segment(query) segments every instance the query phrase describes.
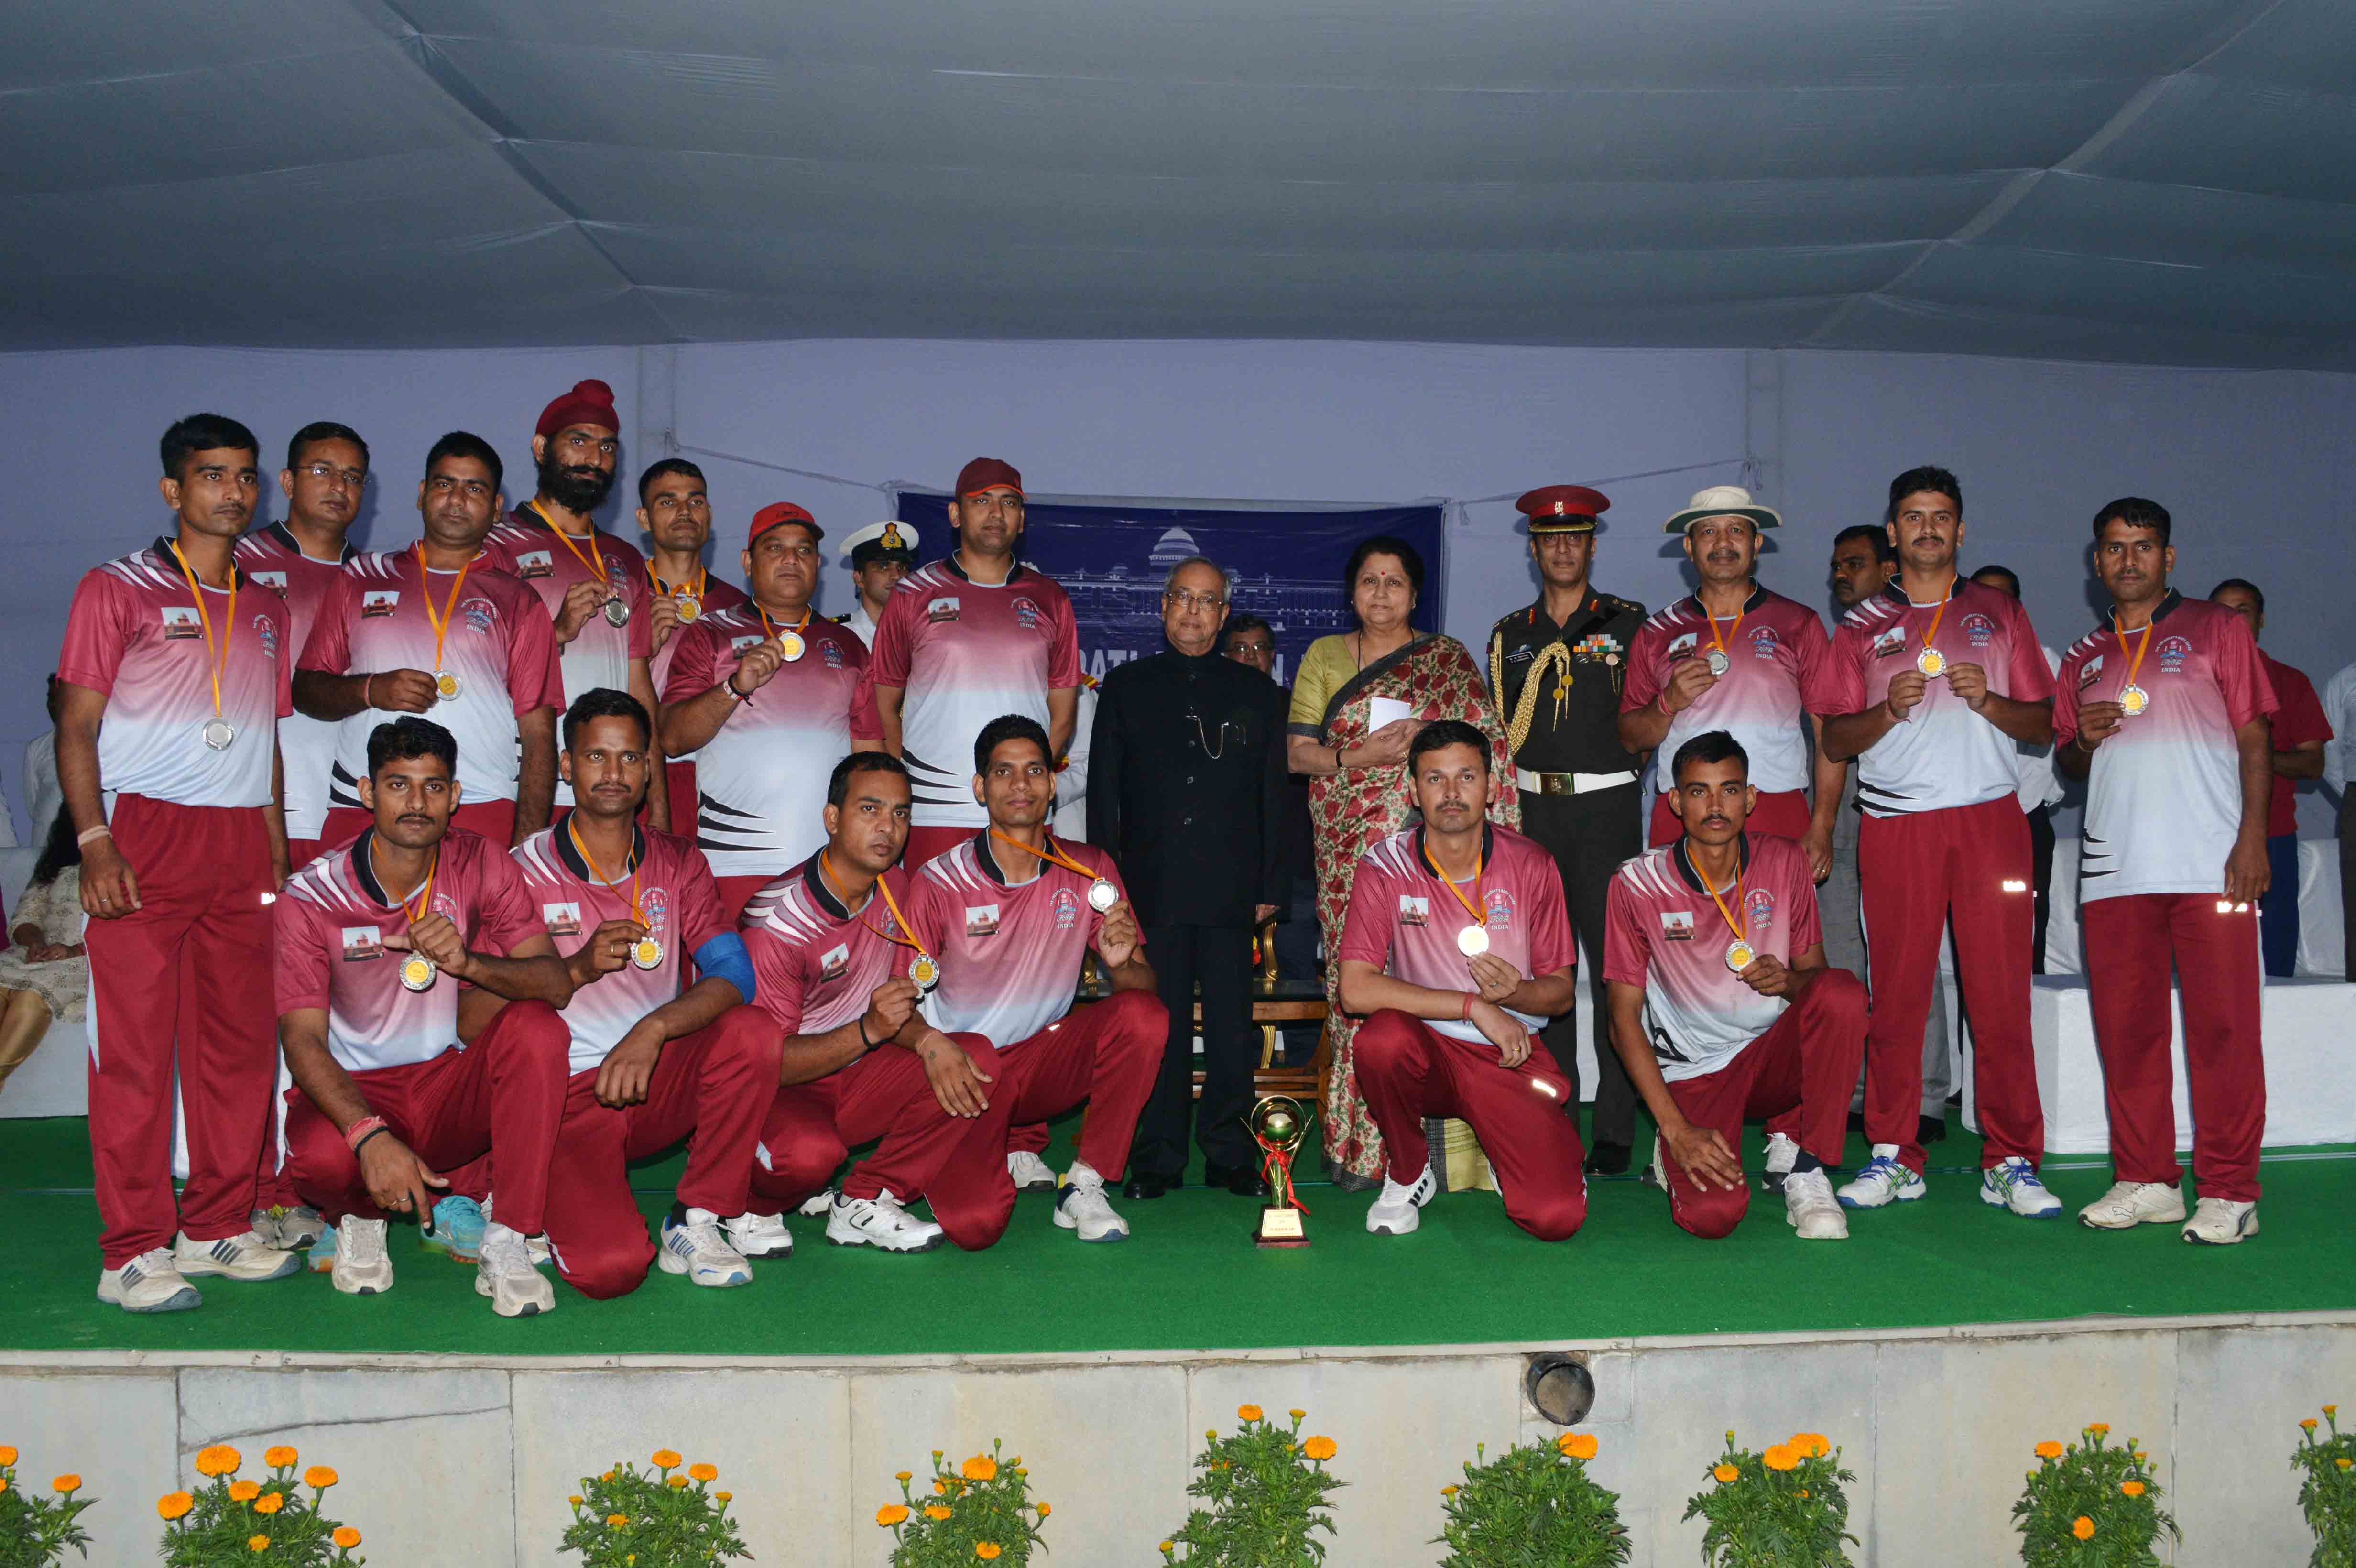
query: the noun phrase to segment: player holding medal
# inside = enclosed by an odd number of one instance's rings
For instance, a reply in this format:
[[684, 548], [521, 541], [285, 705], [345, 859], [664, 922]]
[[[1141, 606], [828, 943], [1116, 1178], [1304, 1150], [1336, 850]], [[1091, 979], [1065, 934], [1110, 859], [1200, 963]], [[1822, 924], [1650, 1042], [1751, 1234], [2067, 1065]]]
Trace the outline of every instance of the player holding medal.
[[[653, 544], [646, 565], [651, 590], [649, 603], [650, 682], [659, 699], [665, 692], [681, 630], [707, 614], [747, 603], [746, 595], [731, 582], [709, 573], [701, 556], [710, 539], [712, 517], [704, 477], [699, 466], [684, 458], [669, 457], [650, 464], [639, 477], [637, 521]], [[665, 769], [670, 832], [694, 837], [698, 799], [694, 763], [691, 757], [669, 761]]]

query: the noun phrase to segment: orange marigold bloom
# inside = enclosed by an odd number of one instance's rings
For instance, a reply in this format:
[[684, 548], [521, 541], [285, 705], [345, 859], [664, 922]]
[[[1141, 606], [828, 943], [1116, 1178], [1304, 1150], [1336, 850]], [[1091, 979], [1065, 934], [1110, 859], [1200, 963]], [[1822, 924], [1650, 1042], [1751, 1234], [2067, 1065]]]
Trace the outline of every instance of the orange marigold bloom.
[[1295, 1420], [1305, 1419], [1306, 1411], [1297, 1408], [1289, 1410], [1289, 1415]]
[[2311, 1433], [2317, 1429], [2319, 1424], [2314, 1418], [2305, 1418], [2299, 1424], [2302, 1429]]
[[657, 1450], [651, 1456], [651, 1462], [659, 1468], [666, 1469], [674, 1468], [681, 1463], [681, 1456], [677, 1453], [666, 1448]]
[[2341, 1456], [2335, 1459], [2335, 1467], [2343, 1471], [2350, 1469], [2356, 1462], [2346, 1456]]
[[190, 1493], [177, 1490], [159, 1499], [156, 1507], [160, 1518], [167, 1521], [177, 1520], [186, 1516], [193, 1508], [194, 1499]]
[[582, 1507], [584, 1499], [580, 1496], [575, 1495], [568, 1497], [568, 1503], [574, 1508]]
[[199, 1474], [210, 1477], [234, 1474], [241, 1466], [241, 1457], [236, 1449], [225, 1445], [217, 1445], [202, 1449], [194, 1465]]
[[994, 1560], [1000, 1556], [1001, 1550], [996, 1542], [983, 1541], [976, 1545], [975, 1553], [978, 1558], [986, 1561]]
[[946, 1480], [937, 1477], [932, 1486], [937, 1495], [947, 1496], [948, 1488]]
[[361, 1533], [355, 1528], [346, 1525], [337, 1527], [332, 1533], [331, 1540], [335, 1545], [348, 1551], [359, 1545], [362, 1540]]
[[2074, 1520], [2072, 1529], [2076, 1539], [2083, 1541], [2090, 1540], [2095, 1532], [2095, 1527], [2090, 1517], [2081, 1515]]
[[1582, 1461], [1595, 1458], [1599, 1448], [1598, 1439], [1591, 1434], [1565, 1433], [1558, 1441], [1558, 1451], [1566, 1456]]
[[716, 1500], [723, 1504], [733, 1500], [733, 1492], [723, 1490], [713, 1494]]
[[629, 1522], [627, 1516], [618, 1513], [607, 1515], [605, 1521], [608, 1527], [616, 1530], [626, 1527]]
[[945, 1520], [952, 1517], [952, 1510], [948, 1507], [937, 1504], [927, 1506], [924, 1511], [926, 1517], [937, 1521]]
[[2320, 1407], [2323, 1413], [2328, 1417], [2336, 1416], [2337, 1405], [2333, 1404], [2325, 1404]]
[[265, 1535], [257, 1534], [248, 1539], [247, 1543], [251, 1551], [257, 1553], [268, 1549], [271, 1543], [270, 1538]]
[[1829, 1439], [1821, 1434], [1801, 1433], [1794, 1435], [1787, 1444], [1806, 1457], [1820, 1457], [1827, 1456], [1831, 1451]]
[[666, 1484], [669, 1487], [676, 1489], [684, 1489], [690, 1483], [689, 1477], [683, 1474], [672, 1474], [667, 1477]]
[[995, 1478], [998, 1467], [995, 1460], [987, 1456], [977, 1455], [964, 1461], [960, 1471], [966, 1479], [980, 1482], [986, 1482]]
[[1321, 1461], [1332, 1459], [1337, 1452], [1337, 1445], [1330, 1436], [1313, 1435], [1302, 1445], [1302, 1451], [1311, 1460]]
[[2060, 1442], [2053, 1440], [2046, 1440], [2036, 1445], [2034, 1452], [2037, 1456], [2042, 1459], [2058, 1459], [2064, 1452], [2063, 1446]]
[[299, 1456], [296, 1449], [292, 1446], [281, 1445], [273, 1446], [265, 1451], [264, 1463], [273, 1468], [290, 1467], [296, 1463]]
[[9, 1486], [8, 1478], [0, 1476], [0, 1495], [5, 1495]]
[[905, 1506], [898, 1504], [889, 1504], [879, 1509], [875, 1517], [878, 1527], [890, 1528], [905, 1521], [909, 1518], [909, 1510]]
[[2131, 1498], [2142, 1496], [2146, 1489], [2145, 1484], [2138, 1480], [2130, 1480], [2120, 1483], [2120, 1489], [2123, 1495]]
[[55, 1477], [52, 1483], [54, 1490], [61, 1494], [70, 1494], [79, 1489], [83, 1485], [80, 1475], [67, 1474]]
[[2098, 1435], [2107, 1435], [2111, 1429], [2107, 1423], [2094, 1423], [2089, 1424], [2083, 1429], [2089, 1434]]
[[1260, 1407], [1248, 1403], [1238, 1407], [1237, 1415], [1240, 1420], [1248, 1423], [1263, 1420], [1263, 1413]]
[[305, 1471], [303, 1480], [305, 1485], [318, 1490], [323, 1490], [337, 1485], [339, 1478], [337, 1471], [328, 1466], [314, 1465]]
[[1714, 1467], [1712, 1473], [1715, 1479], [1722, 1484], [1731, 1483], [1739, 1477], [1740, 1471], [1733, 1465], [1721, 1463]]
[[18, 1450], [13, 1445], [0, 1445], [0, 1467], [13, 1467], [17, 1461]]
[[1052, 1512], [1051, 1505], [1044, 1501], [1035, 1505], [1038, 1516], [1043, 1519], [1048, 1517]]
[[708, 1483], [716, 1479], [718, 1472], [715, 1466], [706, 1463], [700, 1463], [691, 1466], [689, 1473], [695, 1481]]
[[1445, 1497], [1451, 1497], [1457, 1495], [1462, 1488], [1457, 1485], [1451, 1484], [1441, 1488], [1441, 1494]]
[[1762, 1462], [1767, 1468], [1781, 1472], [1790, 1471], [1797, 1467], [1799, 1456], [1791, 1447], [1782, 1445], [1774, 1445], [1766, 1448], [1762, 1455]]
[[912, 1479], [912, 1473], [905, 1470], [895, 1473], [894, 1478], [898, 1481], [905, 1483]]
[[260, 1485], [251, 1480], [241, 1480], [231, 1483], [227, 1493], [232, 1501], [251, 1502], [260, 1495]]
[[1803, 1500], [1808, 1499], [1811, 1494], [1808, 1488], [1803, 1488], [1799, 1489], [1798, 1496]]
[[271, 1493], [259, 1498], [253, 1504], [254, 1512], [265, 1515], [274, 1514], [283, 1509], [284, 1501], [284, 1494]]

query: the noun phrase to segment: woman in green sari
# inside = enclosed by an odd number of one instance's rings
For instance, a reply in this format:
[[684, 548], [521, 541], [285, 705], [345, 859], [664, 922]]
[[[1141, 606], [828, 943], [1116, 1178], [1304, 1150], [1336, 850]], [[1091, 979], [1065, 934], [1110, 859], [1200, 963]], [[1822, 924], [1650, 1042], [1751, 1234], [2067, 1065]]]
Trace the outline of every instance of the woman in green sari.
[[1492, 744], [1490, 819], [1517, 827], [1519, 805], [1503, 731], [1477, 663], [1461, 644], [1443, 635], [1418, 632], [1409, 622], [1424, 583], [1424, 562], [1411, 544], [1380, 535], [1363, 542], [1352, 555], [1344, 576], [1359, 630], [1318, 639], [1297, 667], [1289, 715], [1289, 763], [1293, 772], [1308, 775], [1319, 915], [1328, 958], [1326, 981], [1333, 1068], [1323, 1116], [1324, 1148], [1333, 1179], [1352, 1190], [1378, 1185], [1385, 1163], [1380, 1136], [1355, 1083], [1351, 1044], [1355, 1020], [1344, 1015], [1339, 1000], [1339, 964], [1332, 961], [1357, 861], [1375, 842], [1407, 827], [1414, 807], [1404, 769], [1408, 742], [1420, 725], [1440, 719], [1462, 720], [1481, 728]]

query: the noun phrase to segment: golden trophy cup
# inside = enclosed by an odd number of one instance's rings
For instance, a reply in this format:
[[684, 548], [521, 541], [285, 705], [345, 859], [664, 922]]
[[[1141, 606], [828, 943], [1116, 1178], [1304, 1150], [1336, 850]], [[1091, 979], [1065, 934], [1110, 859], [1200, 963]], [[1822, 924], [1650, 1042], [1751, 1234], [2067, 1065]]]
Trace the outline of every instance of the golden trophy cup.
[[1269, 1095], [1259, 1100], [1246, 1118], [1250, 1134], [1264, 1154], [1264, 1170], [1270, 1187], [1270, 1202], [1260, 1213], [1255, 1239], [1259, 1247], [1298, 1247], [1309, 1245], [1301, 1218], [1307, 1210], [1298, 1202], [1292, 1175], [1292, 1161], [1305, 1140], [1307, 1127], [1303, 1106], [1289, 1095]]

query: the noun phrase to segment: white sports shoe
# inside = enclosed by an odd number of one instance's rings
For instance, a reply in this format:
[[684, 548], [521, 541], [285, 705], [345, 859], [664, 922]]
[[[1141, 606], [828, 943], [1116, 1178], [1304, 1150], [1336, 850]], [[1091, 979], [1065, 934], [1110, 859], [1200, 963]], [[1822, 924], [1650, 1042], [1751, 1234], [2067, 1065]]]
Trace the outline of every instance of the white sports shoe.
[[783, 1258], [791, 1255], [793, 1236], [785, 1225], [782, 1213], [746, 1213], [728, 1217], [723, 1222], [726, 1240], [738, 1254], [746, 1259]]
[[[552, 1260], [552, 1254], [545, 1232], [535, 1232], [524, 1237], [530, 1263], [535, 1267], [548, 1267]], [[483, 1226], [487, 1228], [493, 1221], [493, 1197], [487, 1194], [478, 1208]]]
[[1651, 1157], [1640, 1179], [1642, 1183], [1665, 1192], [1667, 1190], [1665, 1174], [1665, 1140], [1656, 1135]]
[[348, 1215], [337, 1231], [337, 1243], [330, 1273], [334, 1288], [345, 1294], [369, 1295], [386, 1293], [393, 1286], [394, 1274], [388, 1252], [388, 1221]]
[[322, 1216], [307, 1204], [290, 1207], [277, 1206], [253, 1210], [249, 1216], [251, 1230], [271, 1246], [290, 1251], [306, 1248], [317, 1240], [326, 1226]]
[[1875, 1209], [1893, 1202], [1920, 1200], [1928, 1190], [1922, 1176], [1898, 1162], [1899, 1145], [1873, 1144], [1869, 1161], [1849, 1182], [1838, 1189], [1836, 1195], [1842, 1207], [1852, 1209]]
[[552, 1311], [555, 1304], [552, 1287], [533, 1265], [524, 1236], [505, 1226], [490, 1221], [486, 1226], [476, 1284], [477, 1295], [490, 1298], [496, 1315], [509, 1317], [535, 1316]]
[[837, 1195], [830, 1207], [826, 1232], [829, 1243], [844, 1246], [871, 1245], [890, 1252], [926, 1252], [942, 1244], [946, 1236], [939, 1225], [911, 1216], [888, 1189], [871, 1199]]
[[2187, 1243], [2209, 1245], [2232, 1245], [2260, 1232], [2255, 1201], [2236, 1201], [2202, 1196], [2198, 1200], [2191, 1219], [2180, 1233]]
[[1849, 1234], [1843, 1208], [1835, 1199], [1827, 1175], [1821, 1168], [1806, 1171], [1792, 1171], [1783, 1180], [1782, 1192], [1786, 1203], [1787, 1220], [1802, 1240], [1847, 1240]]
[[102, 1269], [97, 1290], [97, 1299], [133, 1313], [146, 1314], [189, 1310], [202, 1306], [201, 1294], [177, 1271], [173, 1250], [158, 1246], [128, 1261], [119, 1267]]
[[2014, 1214], [2033, 1219], [2052, 1219], [2061, 1217], [2064, 1206], [2043, 1184], [2026, 1158], [2012, 1156], [1983, 1170], [1979, 1198], [1988, 1205], [2005, 1208]]
[[1800, 1150], [1796, 1141], [1785, 1135], [1770, 1133], [1766, 1140], [1762, 1174], [1761, 1181], [1762, 1189], [1774, 1194], [1783, 1191], [1785, 1180], [1794, 1168]]
[[1053, 1170], [1039, 1155], [1027, 1151], [1011, 1151], [1007, 1157], [1009, 1174], [1018, 1193], [1040, 1190], [1054, 1190], [1058, 1184]]
[[804, 1201], [796, 1211], [804, 1218], [824, 1218], [830, 1213], [837, 1194], [835, 1188], [828, 1187]]
[[302, 1261], [292, 1253], [272, 1247], [252, 1232], [209, 1242], [196, 1242], [182, 1233], [176, 1237], [173, 1249], [174, 1265], [186, 1277], [216, 1277], [252, 1282], [275, 1280], [302, 1271]]
[[1419, 1224], [1419, 1209], [1436, 1194], [1436, 1177], [1429, 1161], [1413, 1185], [1401, 1185], [1386, 1174], [1382, 1190], [1366, 1213], [1365, 1226], [1369, 1232], [1377, 1234], [1404, 1235], [1413, 1232]]
[[1101, 1176], [1083, 1162], [1076, 1162], [1069, 1170], [1054, 1211], [1054, 1222], [1060, 1228], [1075, 1230], [1080, 1242], [1088, 1243], [1125, 1241], [1130, 1233], [1126, 1222], [1108, 1204]]
[[2122, 1231], [2145, 1223], [2177, 1223], [2185, 1221], [2186, 1211], [2179, 1189], [2170, 1184], [2115, 1181], [2104, 1195], [2080, 1211], [2080, 1223], [2090, 1228]]
[[750, 1284], [752, 1275], [747, 1261], [723, 1237], [719, 1217], [701, 1208], [688, 1207], [683, 1224], [665, 1215], [660, 1227], [658, 1262], [663, 1273], [687, 1275], [694, 1285], [709, 1287], [725, 1287]]

